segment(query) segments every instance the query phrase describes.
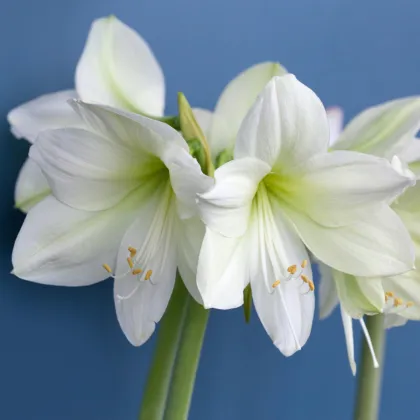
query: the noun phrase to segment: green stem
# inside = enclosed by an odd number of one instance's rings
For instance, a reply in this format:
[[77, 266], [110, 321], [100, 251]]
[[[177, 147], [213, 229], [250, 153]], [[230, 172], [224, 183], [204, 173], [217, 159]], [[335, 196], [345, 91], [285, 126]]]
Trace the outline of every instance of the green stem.
[[202, 306], [197, 303], [190, 297], [189, 305], [176, 362], [174, 368], [172, 381], [169, 392], [167, 407], [165, 413], [164, 420], [187, 420], [199, 361], [207, 323], [209, 315], [209, 310], [205, 310]]
[[385, 336], [384, 319], [384, 315], [366, 316], [366, 325], [369, 332], [374, 350], [379, 363], [379, 368], [374, 368], [371, 355], [366, 340], [363, 340], [362, 355], [359, 373], [355, 413], [354, 420], [377, 420], [379, 413], [380, 394], [381, 388], [381, 376], [384, 360]]
[[162, 420], [164, 415], [173, 369], [186, 316], [188, 302], [190, 298], [181, 278], [177, 276], [175, 286], [169, 304], [160, 324], [155, 352], [143, 397], [139, 420]]

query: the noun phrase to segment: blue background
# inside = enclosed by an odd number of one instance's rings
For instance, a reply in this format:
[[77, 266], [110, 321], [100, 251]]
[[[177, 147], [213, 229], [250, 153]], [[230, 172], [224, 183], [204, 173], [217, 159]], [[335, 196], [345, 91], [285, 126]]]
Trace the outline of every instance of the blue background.
[[[19, 280], [9, 274], [12, 244], [24, 217], [12, 208], [14, 180], [28, 150], [26, 142], [16, 140], [10, 135], [5, 117], [9, 109], [40, 94], [72, 87], [74, 70], [92, 19], [113, 13], [140, 32], [151, 45], [164, 70], [167, 83], [167, 113], [175, 113], [176, 91], [183, 90], [193, 105], [212, 108], [225, 84], [246, 67], [262, 60], [278, 60], [319, 94], [326, 105], [340, 104], [345, 108], [347, 120], [367, 106], [398, 97], [420, 93], [420, 69], [418, 15], [420, 8], [419, 0], [157, 0], [149, 1], [135, 0], [16, 0], [2, 2], [0, 18], [0, 136], [0, 251], [0, 420], [108, 420], [135, 419], [155, 340], [138, 349], [130, 346], [119, 329], [114, 312], [111, 282], [74, 289], [47, 287]], [[313, 418], [327, 420], [351, 418], [355, 382], [348, 367], [342, 330], [338, 314], [323, 322], [316, 321], [308, 344], [294, 357], [286, 359], [275, 348], [255, 317], [250, 325], [244, 324], [241, 310], [212, 313], [199, 370], [190, 418], [194, 420], [235, 419], [280, 419], [295, 420]], [[420, 331], [419, 325], [413, 324], [389, 332], [381, 415], [381, 419], [420, 418], [420, 407], [418, 403]]]

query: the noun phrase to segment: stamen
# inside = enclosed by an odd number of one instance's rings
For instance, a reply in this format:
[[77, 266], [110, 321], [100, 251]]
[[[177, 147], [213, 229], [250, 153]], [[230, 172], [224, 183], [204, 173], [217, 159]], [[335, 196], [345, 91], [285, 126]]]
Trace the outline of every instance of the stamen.
[[287, 270], [291, 275], [292, 273], [292, 275], [296, 273], [297, 269], [297, 266], [296, 265], [292, 265], [288, 267]]
[[304, 260], [303, 260], [301, 264], [301, 268], [305, 268], [307, 266], [308, 262], [306, 259]]
[[280, 283], [280, 280], [276, 280], [272, 285], [273, 288], [275, 288], [280, 285], [281, 281]]
[[306, 283], [309, 284], [309, 280], [310, 281], [306, 275], [301, 275], [301, 279]]
[[406, 303], [406, 307], [408, 308], [413, 306], [415, 304], [411, 301], [410, 301]]
[[398, 298], [395, 298], [394, 301], [394, 305], [392, 306], [397, 307], [403, 304], [403, 303], [402, 299]]
[[128, 264], [131, 270], [132, 269], [133, 269], [134, 264], [131, 257], [128, 257], [127, 260]]
[[385, 294], [385, 296], [389, 298], [393, 298], [394, 297], [394, 293], [390, 291], [387, 291]]
[[133, 247], [130, 246], [129, 245], [128, 250], [130, 253], [131, 258], [132, 258], [136, 255], [137, 251], [137, 249]]
[[364, 322], [363, 318], [361, 318], [360, 321], [361, 326], [371, 354], [373, 361], [374, 368], [378, 368], [379, 366], [379, 364], [376, 358], [376, 357], [369, 333]]
[[103, 264], [102, 266], [108, 273], [112, 274], [112, 270], [110, 266], [107, 264]]
[[135, 269], [132, 271], [133, 276], [134, 275], [137, 275], [141, 273], [142, 273], [143, 270], [139, 268]]
[[146, 273], [145, 278], [146, 281], [150, 279], [152, 275], [153, 271], [152, 270], [148, 270]]

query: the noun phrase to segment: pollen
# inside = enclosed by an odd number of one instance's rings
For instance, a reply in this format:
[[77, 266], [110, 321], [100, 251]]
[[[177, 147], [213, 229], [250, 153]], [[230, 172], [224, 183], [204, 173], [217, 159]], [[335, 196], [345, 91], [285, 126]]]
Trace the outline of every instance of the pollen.
[[131, 270], [133, 268], [134, 264], [131, 257], [128, 257], [127, 260], [127, 262]]
[[153, 273], [153, 272], [152, 270], [148, 270], [146, 273], [145, 278], [146, 281], [150, 279]]
[[280, 280], [276, 280], [272, 285], [273, 288], [275, 288], [280, 285], [281, 281], [280, 283]]
[[291, 275], [292, 273], [292, 275], [296, 273], [297, 269], [297, 266], [296, 265], [292, 265], [288, 267], [287, 270]]
[[301, 264], [301, 268], [305, 268], [307, 266], [308, 262], [306, 259], [304, 259]]
[[130, 246], [129, 245], [128, 250], [130, 253], [131, 258], [132, 258], [136, 255], [137, 251], [137, 249], [133, 247]]
[[397, 307], [403, 304], [403, 303], [402, 299], [398, 298], [395, 298], [394, 301], [394, 307]]
[[301, 275], [301, 279], [306, 283], [309, 284], [309, 280], [310, 281], [306, 275]]
[[134, 275], [137, 275], [141, 273], [142, 273], [143, 270], [139, 268], [135, 269], [132, 271], [133, 276]]
[[108, 273], [112, 274], [112, 270], [110, 266], [107, 264], [103, 264], [102, 266]]

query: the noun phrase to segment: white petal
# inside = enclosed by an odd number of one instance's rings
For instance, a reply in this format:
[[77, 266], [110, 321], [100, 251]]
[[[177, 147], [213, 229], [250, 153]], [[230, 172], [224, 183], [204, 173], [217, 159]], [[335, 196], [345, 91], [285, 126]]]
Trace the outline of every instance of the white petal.
[[410, 97], [392, 101], [367, 109], [354, 118], [345, 128], [340, 137], [339, 141], [334, 145], [334, 149], [347, 150], [352, 150], [384, 157], [390, 159], [393, 155], [397, 155], [403, 150], [416, 134], [420, 127], [420, 97]]
[[[160, 320], [164, 313], [170, 298], [176, 277], [176, 245], [174, 241], [176, 224], [177, 223], [175, 206], [169, 186], [158, 188], [148, 200], [146, 205], [138, 211], [138, 217], [128, 229], [122, 241], [118, 257], [114, 290], [117, 315], [121, 327], [129, 341], [134, 345], [138, 346], [144, 343], [154, 331], [156, 323]], [[135, 267], [143, 270], [139, 275], [133, 275], [127, 261], [130, 246], [137, 250], [136, 255], [131, 258]]]
[[184, 283], [189, 292], [198, 303], [203, 304], [202, 298], [197, 286], [197, 271], [199, 254], [205, 233], [205, 226], [198, 217], [180, 221], [178, 224], [177, 243], [178, 241], [177, 249], [178, 257], [177, 255], [178, 269]]
[[147, 153], [157, 156], [164, 160], [165, 155], [170, 147], [177, 146], [189, 151], [188, 145], [179, 132], [178, 132], [167, 124], [135, 113], [108, 106], [98, 105], [86, 103], [79, 101], [71, 101], [71, 105], [83, 120], [89, 130], [94, 132], [112, 141], [129, 148], [141, 149]]
[[65, 127], [75, 127], [80, 126], [80, 121], [78, 117], [67, 103], [68, 99], [76, 98], [78, 94], [73, 90], [67, 90], [50, 94], [46, 94], [17, 107], [10, 111], [7, 117], [13, 133], [17, 138], [24, 138], [32, 143], [35, 141], [39, 133], [44, 130]]
[[243, 304], [243, 291], [249, 282], [249, 270], [248, 265], [249, 245], [250, 247], [249, 239], [246, 235], [238, 238], [228, 238], [220, 235], [207, 228], [202, 245], [199, 257], [197, 276], [197, 284], [203, 300], [205, 308], [229, 309], [238, 307]]
[[349, 363], [353, 374], [355, 377], [357, 368], [356, 363], [354, 357], [354, 342], [353, 335], [352, 318], [345, 311], [341, 306], [341, 313], [343, 326], [345, 335], [346, 345]]
[[150, 159], [145, 159], [143, 155], [112, 143], [97, 134], [81, 129], [65, 129], [49, 130], [42, 133], [36, 143], [30, 151], [30, 156], [42, 168], [55, 197], [66, 204], [82, 210], [95, 211], [101, 210], [111, 207], [140, 185], [144, 176], [141, 172], [145, 165], [149, 165], [151, 174], [155, 173], [158, 178], [164, 166], [156, 157], [154, 162]]
[[310, 250], [318, 259], [337, 270], [359, 276], [387, 276], [404, 272], [412, 269], [414, 260], [414, 250], [409, 234], [398, 216], [386, 204], [381, 204], [372, 208], [371, 213], [366, 214], [364, 218], [346, 226], [336, 227], [326, 227], [321, 225], [299, 212], [286, 210], [294, 224], [300, 236]]
[[333, 277], [332, 269], [326, 265], [321, 262], [317, 263], [319, 269], [320, 277], [319, 296], [320, 318], [323, 319], [328, 317], [339, 303], [335, 283]]
[[[251, 252], [249, 257], [251, 264], [250, 268], [252, 295], [256, 310], [264, 327], [276, 346], [285, 356], [289, 356], [301, 349], [306, 342], [310, 334], [313, 319], [315, 302], [314, 294], [300, 277], [301, 273], [311, 280], [312, 276], [311, 266], [308, 262], [304, 269], [299, 268], [302, 261], [309, 262], [309, 257], [303, 244], [291, 228], [285, 221], [283, 216], [278, 208], [264, 207], [264, 199], [259, 197], [258, 202], [257, 216], [253, 216], [253, 235]], [[296, 274], [294, 278], [287, 280], [287, 268], [295, 264], [301, 272]], [[272, 287], [276, 280], [280, 280], [280, 284], [276, 287]]]
[[193, 113], [195, 118], [203, 132], [207, 138], [209, 134], [209, 130], [212, 122], [213, 114], [212, 112], [206, 109], [198, 108], [193, 108]]
[[243, 235], [247, 229], [252, 202], [261, 179], [270, 171], [270, 167], [264, 162], [253, 158], [245, 158], [231, 161], [222, 166], [215, 171], [215, 178], [216, 182], [214, 188], [204, 194], [199, 195], [199, 204], [202, 220], [213, 230], [223, 235], [231, 237], [237, 237]]
[[51, 191], [46, 179], [38, 165], [32, 159], [27, 159], [19, 173], [15, 189], [15, 207], [24, 212], [28, 212], [33, 206], [49, 195]]
[[72, 286], [88, 285], [102, 280], [110, 276], [101, 265], [106, 262], [113, 268], [119, 244], [127, 226], [132, 222], [144, 200], [143, 195], [130, 195], [117, 206], [103, 212], [86, 212], [73, 209], [59, 202], [50, 195], [29, 211], [21, 230], [16, 240], [12, 257], [14, 269], [14, 274], [23, 279], [45, 284]]
[[[82, 129], [61, 129], [43, 132], [30, 152], [30, 156], [41, 166], [56, 197], [65, 203], [79, 209], [92, 211], [101, 210], [114, 205], [130, 192], [148, 180], [157, 181], [168, 177], [164, 162], [179, 169], [186, 169], [182, 162], [194, 163], [192, 156], [184, 157], [186, 145], [180, 134], [165, 124], [138, 115], [99, 106], [75, 103], [75, 108], [85, 120], [90, 131]], [[201, 173], [196, 163], [196, 172], [208, 181]], [[198, 190], [189, 194], [194, 195]], [[191, 182], [197, 181], [194, 177]]]
[[418, 179], [420, 176], [420, 141], [418, 138], [414, 138], [411, 142], [409, 142], [406, 148], [399, 154], [399, 158], [403, 161], [407, 162], [409, 164], [409, 168], [416, 176]]
[[321, 102], [314, 92], [300, 82], [292, 75], [288, 75], [280, 77], [276, 77], [271, 80], [261, 94], [245, 118], [238, 133], [235, 149], [235, 158], [251, 156], [256, 157], [272, 165], [281, 166], [283, 173], [286, 169], [290, 169], [302, 164], [311, 157], [316, 154], [327, 150], [329, 139], [329, 128], [325, 110]]
[[411, 176], [405, 176], [397, 172], [387, 160], [373, 156], [354, 152], [338, 151], [316, 156], [306, 163], [305, 173], [299, 180], [299, 189], [295, 190], [291, 199], [316, 222], [326, 226], [341, 226], [356, 221], [366, 212], [370, 210], [371, 206], [384, 201], [390, 203], [408, 187], [412, 185], [414, 181]]
[[154, 55], [147, 43], [133, 30], [116, 18], [112, 16], [99, 19], [93, 23], [82, 55], [76, 69], [76, 88], [82, 100], [94, 102], [157, 116], [163, 116], [165, 96], [165, 87], [163, 73]]
[[286, 74], [286, 70], [279, 64], [274, 62], [265, 62], [253, 66], [241, 73], [226, 86], [219, 98], [215, 108], [214, 117], [210, 127], [208, 139], [212, 152], [215, 158], [222, 150], [233, 148], [236, 136], [240, 126], [245, 116], [258, 96], [272, 77]]
[[327, 115], [330, 131], [330, 136], [329, 147], [333, 146], [337, 141], [343, 129], [344, 115], [343, 110], [339, 107], [331, 107], [326, 109]]
[[380, 277], [354, 277], [354, 276], [333, 270], [333, 276], [335, 283], [337, 292], [341, 305], [351, 317], [359, 319], [365, 314], [376, 314], [382, 312], [385, 305], [385, 293], [382, 285], [382, 281]]
[[395, 327], [404, 326], [408, 321], [408, 319], [398, 315], [394, 314], [386, 314], [384, 318], [384, 326], [387, 330], [388, 329]]
[[192, 157], [187, 151], [179, 148], [173, 148], [168, 150], [164, 157], [170, 176], [171, 184], [177, 198], [178, 210], [179, 216], [184, 219], [198, 214], [197, 198], [197, 194], [204, 193], [210, 189], [214, 184], [213, 178], [203, 174], [197, 160]]

